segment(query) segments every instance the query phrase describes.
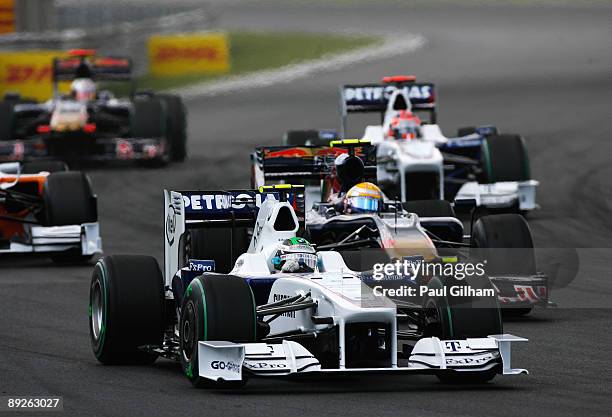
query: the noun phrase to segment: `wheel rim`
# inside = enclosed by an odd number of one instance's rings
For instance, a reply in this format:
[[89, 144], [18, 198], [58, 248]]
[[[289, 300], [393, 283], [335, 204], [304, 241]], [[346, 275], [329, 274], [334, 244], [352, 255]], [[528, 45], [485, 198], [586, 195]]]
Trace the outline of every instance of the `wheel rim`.
[[91, 306], [92, 310], [91, 315], [91, 325], [94, 338], [96, 341], [100, 339], [100, 336], [102, 332], [103, 318], [103, 298], [102, 289], [99, 281], [96, 281], [92, 290], [92, 295]]
[[196, 342], [195, 312], [194, 307], [192, 302], [188, 302], [185, 307], [184, 318], [181, 325], [180, 338], [182, 346], [182, 354], [185, 361], [190, 361], [193, 355]]

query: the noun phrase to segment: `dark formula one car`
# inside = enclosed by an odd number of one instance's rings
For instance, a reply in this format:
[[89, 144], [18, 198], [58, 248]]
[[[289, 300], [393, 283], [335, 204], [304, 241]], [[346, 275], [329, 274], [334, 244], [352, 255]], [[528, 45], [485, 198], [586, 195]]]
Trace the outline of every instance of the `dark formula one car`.
[[[56, 58], [53, 62], [54, 97], [46, 102], [39, 103], [9, 93], [0, 104], [0, 161], [21, 161], [51, 158], [60, 159], [70, 163], [84, 161], [130, 160], [150, 161], [158, 164], [170, 161], [182, 161], [186, 155], [186, 118], [185, 107], [180, 97], [168, 94], [134, 93], [131, 62], [128, 58], [98, 57], [90, 50], [71, 51], [69, 58]], [[117, 98], [109, 91], [98, 91], [97, 82], [132, 81], [132, 93], [129, 98]], [[56, 90], [59, 81], [72, 81], [70, 95], [60, 95]]]
[[41, 253], [50, 255], [54, 261], [86, 261], [102, 251], [102, 246], [97, 219], [97, 203], [87, 176], [79, 171], [68, 171], [64, 162], [54, 161], [38, 161], [26, 163], [0, 163], [0, 254], [13, 253]]
[[[317, 251], [304, 239], [296, 237], [300, 227], [294, 208], [293, 187], [262, 190], [262, 194], [247, 190], [229, 192], [165, 191], [165, 258], [163, 275], [154, 257], [145, 256], [110, 256], [102, 258], [95, 267], [90, 288], [90, 333], [94, 355], [104, 364], [129, 363], [150, 363], [160, 356], [180, 362], [187, 377], [197, 388], [219, 384], [241, 385], [250, 377], [287, 377], [305, 375], [344, 375], [373, 373], [433, 374], [448, 382], [485, 382], [497, 374], [514, 375], [528, 372], [523, 369], [512, 369], [510, 362], [510, 344], [524, 339], [502, 333], [502, 324], [494, 295], [490, 295], [485, 280], [473, 284], [480, 291], [467, 296], [437, 296], [453, 280], [433, 277], [424, 287], [427, 293], [400, 309], [386, 297], [377, 295], [362, 283], [360, 274], [350, 270], [337, 252]], [[239, 254], [234, 243], [240, 243], [245, 249], [228, 271], [215, 271], [231, 253]], [[234, 242], [229, 237], [243, 226], [254, 230], [250, 241], [243, 235]], [[467, 288], [467, 283], [458, 283], [457, 288]]]
[[[364, 181], [376, 182], [376, 167], [375, 148], [365, 140], [332, 141], [332, 147], [293, 147], [287, 146], [259, 147], [252, 156], [254, 185], [264, 185], [267, 181], [306, 182], [306, 201], [312, 209], [306, 211], [305, 236], [321, 248], [341, 251], [351, 269], [366, 270], [381, 256], [395, 258], [420, 256], [429, 261], [447, 259], [457, 262], [486, 260], [486, 271], [497, 290], [500, 303], [512, 313], [526, 314], [535, 306], [549, 306], [547, 277], [537, 271], [531, 233], [525, 220], [519, 214], [498, 214], [471, 218], [471, 236], [465, 233], [463, 223], [456, 216], [453, 206], [445, 200], [415, 200], [402, 203], [384, 198], [384, 203], [370, 213], [348, 213], [343, 210], [343, 198], [352, 186]], [[341, 166], [337, 166], [338, 155], [345, 155]], [[456, 201], [474, 207], [474, 201]], [[363, 248], [378, 249], [363, 252]]]

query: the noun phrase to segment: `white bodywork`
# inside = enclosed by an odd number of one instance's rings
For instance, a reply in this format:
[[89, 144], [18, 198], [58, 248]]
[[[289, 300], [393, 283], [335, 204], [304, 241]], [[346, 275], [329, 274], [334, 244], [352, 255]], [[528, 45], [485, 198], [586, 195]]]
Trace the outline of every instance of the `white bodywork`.
[[[282, 314], [270, 322], [270, 337], [279, 336], [291, 331], [317, 332], [336, 327], [338, 332], [338, 368], [324, 370], [314, 355], [298, 342], [286, 340], [279, 344], [259, 343], [238, 344], [225, 341], [198, 341], [199, 375], [209, 380], [242, 381], [244, 370], [256, 376], [278, 376], [312, 372], [336, 373], [341, 372], [443, 372], [449, 369], [461, 372], [485, 371], [502, 363], [502, 374], [528, 373], [523, 369], [511, 369], [509, 346], [511, 342], [526, 340], [508, 335], [491, 335], [484, 338], [461, 340], [441, 340], [435, 337], [419, 339], [409, 361], [403, 364], [398, 363], [397, 334], [397, 309], [395, 304], [386, 297], [375, 296], [370, 288], [362, 282], [358, 274], [348, 268], [339, 253], [323, 251], [317, 253], [318, 260], [316, 269], [310, 273], [285, 273], [273, 270], [269, 261], [280, 242], [296, 235], [299, 225], [291, 204], [268, 197], [259, 209], [249, 250], [238, 258], [230, 274], [254, 281], [274, 279], [268, 298], [268, 304], [297, 295], [306, 296], [317, 304], [313, 307]], [[345, 330], [348, 323], [367, 323], [387, 325], [390, 336], [390, 366], [383, 368], [347, 368]], [[166, 282], [177, 272], [178, 253], [175, 246], [184, 228], [184, 202], [180, 193], [166, 191]], [[274, 226], [282, 210], [291, 210], [294, 226], [276, 230]], [[328, 319], [323, 323], [314, 321], [314, 315]], [[414, 223], [417, 219], [406, 220]]]
[[248, 370], [252, 375], [263, 376], [283, 376], [307, 373], [325, 373], [329, 374], [354, 372], [363, 373], [412, 373], [416, 374], [426, 372], [464, 372], [485, 371], [498, 364], [501, 358], [503, 375], [511, 375], [528, 374], [527, 369], [511, 368], [511, 344], [515, 342], [524, 342], [528, 340], [508, 334], [490, 335], [485, 338], [475, 338], [459, 340], [441, 340], [436, 337], [420, 339], [416, 344], [406, 366], [392, 366], [388, 368], [346, 368], [322, 369], [320, 363], [310, 352], [297, 342], [284, 340], [281, 344], [254, 343], [240, 344], [224, 341], [199, 341], [198, 346], [198, 357], [207, 359], [199, 361], [199, 375], [210, 380], [243, 381], [243, 371]]
[[477, 206], [483, 206], [493, 208], [502, 208], [511, 207], [518, 202], [518, 208], [523, 211], [535, 210], [539, 207], [536, 202], [536, 188], [540, 182], [533, 180], [519, 182], [499, 182], [491, 184], [480, 184], [476, 182], [469, 182], [464, 184], [457, 193], [455, 200], [475, 200]]
[[[38, 253], [61, 252], [76, 248], [80, 248], [82, 255], [87, 256], [102, 253], [102, 241], [100, 235], [98, 222], [75, 225], [51, 226], [43, 226], [28, 224], [23, 225], [25, 234], [27, 238], [19, 242], [12, 240], [6, 248], [0, 248], [0, 253]], [[12, 178], [10, 182], [0, 181], [0, 188], [4, 190], [9, 189], [18, 183], [20, 179], [29, 176], [21, 173], [21, 163], [0, 163], [0, 178]], [[41, 172], [35, 176], [48, 175], [48, 172]]]
[[102, 254], [102, 241], [99, 232], [99, 224], [96, 222], [77, 225], [53, 226], [48, 227], [40, 226], [31, 226], [27, 225], [25, 228], [29, 238], [27, 242], [10, 242], [9, 248], [4, 249], [0, 249], [0, 253], [38, 253], [61, 252], [80, 247], [82, 255], [86, 256], [98, 254]]
[[[410, 102], [403, 89], [396, 89], [390, 96], [382, 125], [372, 125], [366, 127], [363, 139], [368, 140], [377, 147], [377, 181], [382, 184], [386, 182], [400, 185], [402, 201], [406, 201], [410, 184], [406, 184], [406, 174], [413, 172], [430, 172], [436, 174], [438, 183], [438, 199], [444, 199], [444, 158], [438, 147], [447, 143], [449, 139], [445, 137], [437, 124], [428, 124], [419, 126], [420, 138], [407, 140], [398, 140], [388, 135], [392, 120], [399, 114], [399, 110], [394, 110], [395, 101], [401, 94], [410, 111]], [[518, 204], [520, 210], [532, 210], [538, 207], [535, 201], [536, 188], [539, 183], [533, 180], [518, 182], [509, 182], [489, 184], [480, 184], [474, 181], [463, 184], [455, 197], [455, 201], [470, 199], [476, 200], [477, 205], [494, 208], [502, 208], [511, 207]]]
[[50, 126], [51, 130], [59, 132], [68, 131], [76, 131], [82, 129], [87, 122], [88, 116], [87, 107], [86, 103], [72, 100], [61, 100], [57, 101], [52, 113], [50, 121]]

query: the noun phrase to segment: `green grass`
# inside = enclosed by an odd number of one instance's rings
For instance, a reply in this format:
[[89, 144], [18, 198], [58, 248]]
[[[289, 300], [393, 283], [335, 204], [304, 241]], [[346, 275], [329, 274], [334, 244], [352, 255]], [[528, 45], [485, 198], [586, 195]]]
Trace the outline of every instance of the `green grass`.
[[138, 79], [138, 89], [160, 90], [185, 86], [190, 84], [214, 79], [231, 75], [240, 75], [255, 71], [270, 69], [314, 59], [319, 58], [326, 54], [346, 51], [382, 42], [379, 38], [370, 36], [348, 36], [332, 34], [303, 33], [298, 32], [230, 32], [229, 36], [231, 48], [231, 69], [229, 73], [185, 76], [177, 77], [155, 77], [151, 75], [146, 75]]

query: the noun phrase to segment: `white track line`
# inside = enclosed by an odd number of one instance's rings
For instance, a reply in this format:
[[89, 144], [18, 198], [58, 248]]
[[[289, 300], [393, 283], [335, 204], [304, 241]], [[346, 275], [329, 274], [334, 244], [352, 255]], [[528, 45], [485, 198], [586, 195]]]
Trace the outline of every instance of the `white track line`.
[[329, 54], [318, 59], [290, 65], [275, 69], [259, 71], [237, 76], [232, 76], [215, 81], [209, 81], [185, 87], [169, 90], [168, 92], [180, 95], [185, 98], [190, 98], [219, 95], [239, 91], [243, 91], [285, 83], [326, 71], [337, 70], [358, 63], [371, 61], [414, 52], [425, 44], [425, 39], [422, 35], [408, 34], [402, 34], [399, 38], [397, 34], [393, 36], [385, 35], [383, 43], [340, 54]]

